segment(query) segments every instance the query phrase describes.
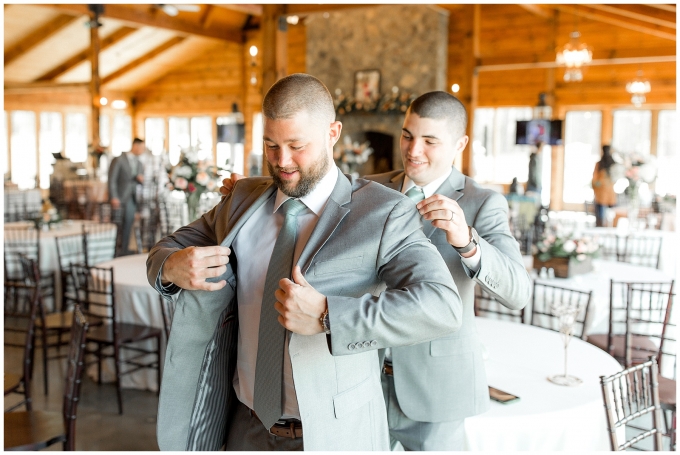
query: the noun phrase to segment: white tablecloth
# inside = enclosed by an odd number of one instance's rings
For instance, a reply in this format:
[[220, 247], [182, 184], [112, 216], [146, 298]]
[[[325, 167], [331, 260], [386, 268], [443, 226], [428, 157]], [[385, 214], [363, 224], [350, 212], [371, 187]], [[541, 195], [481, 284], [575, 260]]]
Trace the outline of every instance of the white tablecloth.
[[519, 450], [548, 451], [583, 451], [610, 450], [599, 379], [599, 375], [609, 375], [622, 370], [617, 361], [603, 351], [579, 339], [572, 339], [569, 348], [569, 374], [584, 380], [579, 387], [567, 387], [555, 385], [547, 380], [548, 375], [563, 374], [563, 344], [559, 333], [524, 324], [481, 318], [475, 318], [480, 338], [488, 353], [488, 358], [485, 363], [489, 385], [520, 397], [519, 401], [508, 404], [492, 403], [489, 412], [465, 419], [465, 449], [477, 451], [515, 451]]
[[[66, 220], [54, 226], [49, 230], [44, 230], [40, 232], [40, 272], [55, 273], [55, 296], [56, 308], [61, 308], [61, 286], [59, 261], [57, 252], [56, 239], [58, 237], [81, 234], [83, 225], [96, 223], [88, 220]], [[27, 228], [34, 226], [33, 221], [20, 221], [16, 222], [5, 223], [4, 227]], [[112, 229], [116, 228], [114, 224], [109, 224]], [[48, 300], [47, 305], [51, 303]]]
[[598, 227], [596, 228], [589, 228], [582, 231], [584, 235], [596, 236], [601, 235], [616, 235], [621, 237], [630, 236], [649, 237], [662, 239], [662, 246], [660, 256], [659, 269], [664, 271], [670, 276], [675, 276], [677, 268], [676, 266], [677, 258], [677, 248], [678, 244], [677, 239], [677, 233], [673, 231], [666, 231], [650, 229], [639, 231], [608, 227]]
[[[146, 262], [147, 254], [140, 254], [120, 257], [97, 265], [97, 267], [108, 268], [113, 267], [114, 283], [114, 288], [116, 296], [116, 308], [118, 321], [143, 325], [159, 328], [163, 328], [163, 319], [157, 291], [148, 284], [146, 270]], [[122, 377], [121, 384], [122, 388], [133, 388], [157, 391], [157, 375], [155, 370], [149, 369], [144, 369]], [[104, 365], [102, 377], [103, 382], [111, 382], [115, 379], [113, 361], [111, 360]], [[134, 345], [149, 350], [155, 349], [155, 340], [150, 340], [134, 344]], [[96, 378], [96, 364], [89, 368], [88, 373], [91, 377]], [[164, 345], [161, 345], [161, 364], [164, 358]], [[127, 355], [135, 355], [123, 350], [123, 358]], [[123, 371], [130, 366], [122, 366]], [[146, 361], [147, 357], [141, 360]]]
[[589, 273], [577, 275], [567, 279], [563, 278], [543, 279], [533, 276], [538, 282], [585, 291], [593, 291], [589, 312], [589, 322], [586, 334], [607, 333], [608, 329], [610, 286], [610, 280], [636, 282], [668, 282], [673, 278], [661, 270], [615, 261], [593, 260], [594, 270]]

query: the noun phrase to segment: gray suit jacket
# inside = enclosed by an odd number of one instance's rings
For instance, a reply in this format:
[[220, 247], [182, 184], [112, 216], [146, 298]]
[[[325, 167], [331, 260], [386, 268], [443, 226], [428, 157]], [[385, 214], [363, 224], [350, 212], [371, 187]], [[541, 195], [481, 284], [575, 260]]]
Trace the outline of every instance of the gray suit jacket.
[[[440, 255], [422, 233], [420, 219], [411, 200], [380, 185], [340, 174], [329, 200], [298, 262], [308, 282], [327, 297], [332, 334], [309, 336], [292, 334], [289, 348], [295, 385], [304, 431], [304, 450], [389, 450], [388, 428], [378, 365], [378, 349], [419, 343], [451, 334], [461, 326], [462, 305], [456, 287]], [[221, 278], [229, 283], [220, 292], [180, 291], [167, 350], [160, 398], [158, 420], [158, 442], [162, 450], [217, 450], [224, 442], [235, 397], [232, 383], [236, 353], [238, 326], [236, 295], [238, 259], [232, 252], [227, 272]], [[230, 245], [243, 224], [276, 189], [270, 177], [239, 180], [229, 196], [203, 217], [162, 240], [149, 253], [147, 264], [149, 282], [163, 293], [159, 275], [163, 262], [171, 253], [187, 246]], [[165, 296], [180, 290], [175, 287], [165, 291]]]
[[[523, 264], [517, 242], [511, 234], [507, 220], [508, 206], [504, 197], [496, 192], [482, 188], [473, 180], [466, 177], [454, 168], [451, 175], [436, 192], [457, 201], [463, 210], [468, 223], [476, 229], [480, 237], [481, 259], [480, 268], [476, 274], [463, 265], [460, 256], [447, 241], [444, 231], [433, 227], [428, 219], [424, 221], [424, 233], [439, 250], [458, 288], [463, 304], [463, 323], [461, 329], [453, 335], [416, 345], [391, 349], [396, 395], [403, 412], [414, 421], [439, 422], [457, 420], [484, 412], [489, 408], [489, 398], [484, 363], [474, 320], [474, 287], [476, 283], [509, 308], [521, 309], [529, 302], [531, 290], [531, 280]], [[365, 177], [400, 192], [404, 181], [404, 171], [395, 171], [388, 173]]]
[[113, 159], [109, 169], [108, 182], [109, 200], [113, 198], [118, 198], [123, 205], [131, 198], [135, 201], [136, 187], [138, 183], [136, 179], [137, 175], [143, 175], [143, 165], [140, 160], [137, 172], [137, 174], [133, 174], [130, 162], [130, 152], [126, 152], [119, 156]]

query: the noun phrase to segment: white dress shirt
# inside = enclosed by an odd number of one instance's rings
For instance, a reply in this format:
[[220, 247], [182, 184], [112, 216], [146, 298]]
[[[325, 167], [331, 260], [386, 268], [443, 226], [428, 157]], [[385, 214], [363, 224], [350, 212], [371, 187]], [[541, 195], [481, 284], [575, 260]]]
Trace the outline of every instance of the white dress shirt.
[[[425, 198], [428, 198], [437, 193], [437, 191], [442, 184], [448, 179], [453, 169], [450, 169], [448, 173], [437, 179], [422, 187]], [[481, 261], [481, 248], [478, 247], [474, 255], [467, 258], [461, 256], [462, 263], [466, 265], [471, 271], [476, 273], [479, 269]], [[405, 175], [402, 189], [402, 193], [404, 194], [413, 187], [417, 186], [409, 177]]]
[[[238, 261], [237, 295], [239, 324], [237, 366], [233, 382], [238, 400], [253, 410], [256, 366], [261, 307], [268, 266], [277, 237], [285, 218], [277, 209], [289, 198], [279, 190], [260, 206], [243, 226], [232, 243], [232, 247]], [[294, 254], [294, 264], [296, 264], [336, 184], [338, 176], [338, 169], [333, 165], [310, 193], [300, 199], [307, 207], [297, 217], [297, 236]], [[288, 347], [289, 335], [285, 340], [282, 391], [283, 395], [282, 409], [284, 418], [300, 418], [292, 373], [292, 367]]]

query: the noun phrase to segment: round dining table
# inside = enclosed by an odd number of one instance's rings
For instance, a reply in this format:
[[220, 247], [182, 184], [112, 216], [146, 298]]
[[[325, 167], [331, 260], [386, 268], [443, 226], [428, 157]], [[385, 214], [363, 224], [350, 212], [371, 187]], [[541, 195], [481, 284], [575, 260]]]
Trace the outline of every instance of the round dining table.
[[[43, 229], [40, 233], [40, 270], [44, 273], [55, 273], [55, 308], [61, 308], [61, 290], [60, 267], [58, 255], [57, 251], [56, 238], [64, 236], [82, 234], [83, 230], [83, 225], [99, 223], [95, 221], [85, 220], [65, 220], [61, 222], [51, 225], [49, 229]], [[29, 228], [36, 225], [31, 221], [18, 221], [4, 224], [5, 228]], [[106, 223], [112, 229], [116, 228], [115, 224]], [[49, 300], [47, 305], [49, 308]]]
[[560, 333], [526, 324], [485, 318], [476, 318], [475, 322], [483, 347], [488, 385], [517, 396], [519, 400], [506, 404], [491, 401], [489, 412], [465, 419], [465, 449], [472, 451], [589, 451], [610, 450], [605, 414], [599, 377], [613, 374], [622, 370], [618, 362], [606, 352], [577, 338], [572, 338], [568, 350], [568, 373], [584, 381], [579, 386], [571, 387], [552, 384], [547, 377], [564, 373], [564, 345]]
[[[570, 278], [542, 278], [536, 275], [536, 270], [532, 271], [533, 277], [537, 282], [557, 286], [573, 289], [593, 292], [589, 309], [588, 321], [586, 329], [586, 334], [600, 334], [608, 332], [609, 320], [610, 281], [641, 282], [669, 282], [674, 278], [662, 270], [622, 262], [593, 259], [593, 271], [587, 273], [574, 275]], [[525, 264], [531, 269], [529, 262], [533, 259], [525, 256]]]
[[[113, 274], [117, 322], [133, 323], [163, 329], [163, 317], [158, 292], [147, 282], [146, 263], [147, 254], [123, 256], [98, 264], [97, 268], [113, 268]], [[121, 377], [121, 388], [145, 389], [154, 391], [158, 391], [158, 381], [156, 369], [142, 369]], [[102, 382], [111, 382], [115, 380], [113, 360], [108, 359], [102, 367]], [[134, 346], [149, 350], [155, 349], [155, 341], [148, 340], [132, 344]], [[96, 379], [97, 373], [96, 364], [87, 369], [90, 376]], [[121, 350], [122, 359], [127, 354], [134, 357], [135, 353]], [[164, 359], [165, 346], [161, 346], [161, 365]], [[142, 357], [140, 361], [144, 362], [150, 359]]]

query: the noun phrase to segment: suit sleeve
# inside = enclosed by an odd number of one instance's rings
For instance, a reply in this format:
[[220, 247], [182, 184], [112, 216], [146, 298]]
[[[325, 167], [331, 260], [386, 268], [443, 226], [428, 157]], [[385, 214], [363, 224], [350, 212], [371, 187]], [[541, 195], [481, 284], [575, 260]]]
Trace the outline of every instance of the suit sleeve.
[[112, 198], [120, 199], [120, 195], [118, 185], [117, 186], [118, 175], [120, 171], [120, 157], [116, 157], [112, 162], [109, 171], [108, 180], [109, 196], [109, 200], [114, 199]]
[[508, 223], [508, 207], [507, 202], [503, 196], [494, 192], [482, 204], [472, 224], [480, 235], [481, 260], [479, 269], [476, 273], [472, 271], [463, 264], [466, 274], [507, 308], [518, 310], [525, 307], [531, 297], [531, 279], [524, 265], [517, 241], [511, 234]]
[[462, 320], [462, 303], [456, 286], [442, 257], [422, 232], [420, 217], [412, 201], [403, 198], [392, 210], [384, 226], [379, 249], [377, 272], [380, 279], [387, 285], [387, 289], [378, 296], [367, 294], [359, 298], [327, 296], [331, 330], [330, 347], [333, 355], [345, 355], [354, 353], [353, 347], [355, 343], [368, 341], [371, 345], [370, 349], [378, 349], [416, 344], [451, 334], [460, 328]]
[[191, 246], [201, 247], [218, 245], [215, 227], [216, 222], [223, 210], [231, 200], [231, 194], [223, 200], [216, 206], [197, 220], [180, 228], [172, 234], [162, 239], [151, 249], [147, 258], [147, 277], [151, 286], [164, 296], [176, 294], [181, 289], [173, 284], [167, 287], [162, 286], [160, 277], [163, 264], [171, 254], [184, 248]]

